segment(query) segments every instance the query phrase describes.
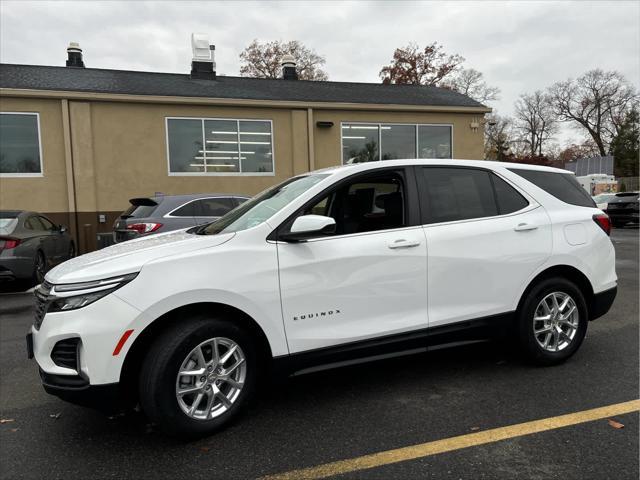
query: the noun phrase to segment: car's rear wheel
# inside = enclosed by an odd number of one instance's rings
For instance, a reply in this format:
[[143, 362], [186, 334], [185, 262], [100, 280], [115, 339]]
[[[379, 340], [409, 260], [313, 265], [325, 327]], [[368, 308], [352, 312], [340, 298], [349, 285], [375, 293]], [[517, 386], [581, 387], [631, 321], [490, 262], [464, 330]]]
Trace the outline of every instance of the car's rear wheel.
[[534, 363], [542, 365], [551, 365], [563, 362], [575, 353], [580, 346], [586, 333], [588, 322], [588, 312], [583, 293], [573, 282], [563, 278], [549, 278], [541, 281], [529, 291], [518, 313], [518, 335], [519, 345], [524, 356]]
[[35, 256], [34, 263], [32, 281], [33, 284], [37, 285], [43, 282], [46, 272], [46, 259], [42, 251], [37, 251]]
[[216, 318], [208, 318], [203, 316], [184, 322], [165, 332], [155, 341], [144, 361], [140, 379], [140, 399], [143, 410], [166, 433], [185, 436], [200, 436], [212, 433], [226, 425], [234, 419], [251, 398], [256, 385], [258, 365], [255, 344], [252, 338], [234, 323]]

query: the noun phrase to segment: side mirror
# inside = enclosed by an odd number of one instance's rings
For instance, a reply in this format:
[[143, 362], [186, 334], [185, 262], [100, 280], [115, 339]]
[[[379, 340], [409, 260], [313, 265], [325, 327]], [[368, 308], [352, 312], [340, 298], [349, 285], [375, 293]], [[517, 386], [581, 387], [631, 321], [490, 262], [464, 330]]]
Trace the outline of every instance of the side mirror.
[[308, 239], [335, 233], [336, 227], [336, 223], [333, 218], [319, 215], [308, 214], [296, 218], [291, 226], [290, 231], [279, 235], [278, 239], [288, 242], [302, 242]]
[[64, 234], [67, 230], [67, 227], [63, 225], [59, 225], [58, 228], [58, 230], [60, 234]]

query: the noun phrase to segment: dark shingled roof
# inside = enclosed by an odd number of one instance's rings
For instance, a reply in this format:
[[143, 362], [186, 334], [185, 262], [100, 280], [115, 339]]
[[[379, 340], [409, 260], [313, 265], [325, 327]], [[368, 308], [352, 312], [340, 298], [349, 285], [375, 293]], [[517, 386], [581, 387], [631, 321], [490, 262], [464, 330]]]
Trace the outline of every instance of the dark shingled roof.
[[0, 88], [49, 90], [119, 94], [173, 96], [284, 101], [387, 104], [427, 106], [482, 107], [483, 105], [462, 94], [441, 88], [426, 86], [402, 85], [387, 85], [368, 83], [360, 83], [249, 78], [226, 76], [219, 76], [214, 80], [191, 79], [189, 74], [160, 73], [87, 68], [0, 64]]

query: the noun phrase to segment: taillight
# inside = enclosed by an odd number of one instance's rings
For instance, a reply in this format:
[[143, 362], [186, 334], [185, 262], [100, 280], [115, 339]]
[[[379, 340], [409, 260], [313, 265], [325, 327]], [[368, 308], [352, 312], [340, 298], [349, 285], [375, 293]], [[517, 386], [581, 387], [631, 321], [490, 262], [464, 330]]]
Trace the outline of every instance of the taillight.
[[6, 238], [0, 238], [0, 250], [8, 249], [12, 249], [16, 247], [20, 244], [21, 240], [20, 239]]
[[163, 224], [159, 223], [137, 223], [133, 224], [127, 225], [127, 229], [136, 231], [141, 234], [150, 233], [155, 231], [162, 227]]
[[601, 213], [603, 214], [597, 214], [593, 215], [593, 219], [598, 225], [607, 235], [610, 235], [611, 229], [611, 222], [609, 217], [607, 214]]

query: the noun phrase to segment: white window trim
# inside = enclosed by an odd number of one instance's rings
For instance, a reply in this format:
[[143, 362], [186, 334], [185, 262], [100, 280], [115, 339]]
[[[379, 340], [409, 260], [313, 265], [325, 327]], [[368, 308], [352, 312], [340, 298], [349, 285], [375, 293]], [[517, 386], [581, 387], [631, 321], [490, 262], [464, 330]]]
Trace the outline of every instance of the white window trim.
[[0, 178], [33, 178], [44, 177], [43, 163], [42, 146], [41, 133], [40, 118], [40, 114], [37, 112], [9, 112], [1, 111], [0, 115], [10, 114], [11, 115], [36, 115], [37, 128], [38, 142], [39, 153], [40, 173], [0, 173]]
[[454, 151], [454, 128], [453, 124], [439, 123], [418, 123], [396, 122], [377, 122], [355, 121], [344, 121], [340, 123], [340, 140], [341, 160], [341, 164], [345, 166], [344, 159], [343, 136], [343, 125], [370, 125], [378, 127], [378, 151], [379, 161], [385, 161], [380, 158], [382, 154], [381, 148], [382, 144], [381, 140], [382, 126], [411, 126], [415, 127], [415, 159], [420, 159], [418, 156], [418, 149], [419, 137], [418, 130], [420, 126], [441, 126], [450, 128], [451, 156], [449, 159], [455, 158]]
[[[275, 168], [276, 164], [275, 158], [275, 146], [273, 126], [273, 121], [269, 119], [224, 118], [216, 117], [181, 117], [169, 116], [165, 118], [165, 132], [166, 148], [167, 168], [168, 176], [202, 177], [205, 176], [276, 176]], [[241, 122], [241, 121], [252, 122], [268, 122], [270, 126], [272, 168], [272, 172], [172, 172], [171, 169], [168, 130], [168, 120], [199, 120], [203, 122], [207, 120], [232, 121]], [[202, 127], [203, 137], [203, 149], [204, 147], [204, 127]], [[239, 159], [239, 165], [241, 169], [241, 159]]]

